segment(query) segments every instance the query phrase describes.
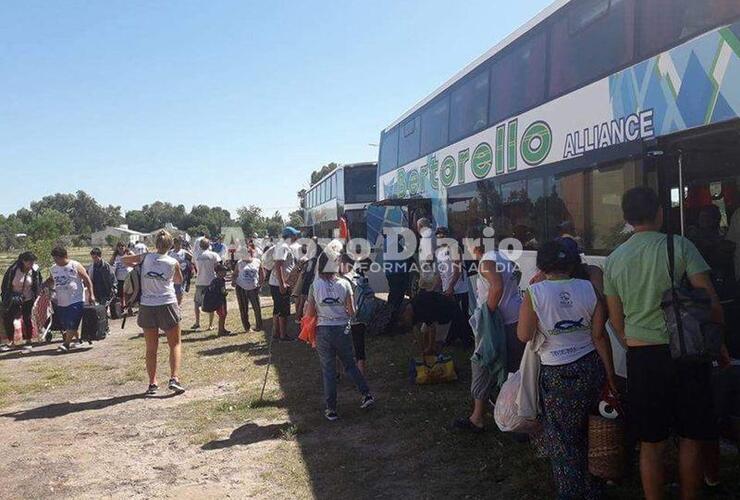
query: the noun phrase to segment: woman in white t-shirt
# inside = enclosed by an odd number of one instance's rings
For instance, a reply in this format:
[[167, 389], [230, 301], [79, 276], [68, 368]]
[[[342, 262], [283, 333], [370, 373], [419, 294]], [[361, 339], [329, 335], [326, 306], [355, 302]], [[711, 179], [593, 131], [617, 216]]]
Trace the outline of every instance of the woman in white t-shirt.
[[337, 420], [337, 393], [336, 389], [337, 379], [337, 357], [341, 361], [347, 374], [355, 383], [362, 396], [361, 408], [367, 408], [373, 405], [374, 401], [364, 377], [358, 369], [354, 356], [349, 324], [354, 312], [353, 298], [351, 286], [347, 280], [338, 278], [339, 262], [330, 258], [323, 252], [318, 259], [318, 274], [311, 287], [307, 300], [305, 315], [317, 317], [316, 349], [319, 355], [322, 371], [325, 401], [325, 417], [331, 421]]
[[169, 346], [170, 376], [168, 388], [177, 395], [186, 391], [179, 380], [179, 374], [181, 359], [181, 348], [180, 313], [175, 286], [182, 283], [182, 272], [177, 260], [167, 255], [173, 244], [173, 238], [166, 230], [160, 230], [155, 237], [156, 253], [145, 253], [141, 255], [125, 256], [124, 261], [127, 266], [140, 265], [141, 283], [141, 294], [138, 318], [138, 325], [143, 329], [146, 343], [146, 366], [149, 378], [149, 384], [146, 395], [155, 395], [158, 389], [156, 373], [157, 365], [157, 355], [160, 329], [165, 332]]
[[610, 344], [605, 331], [605, 307], [599, 300], [592, 284], [586, 280], [569, 278], [574, 268], [581, 261], [560, 242], [554, 241], [541, 246], [537, 256], [537, 266], [547, 279], [528, 287], [519, 315], [518, 338], [525, 343], [540, 335], [544, 337], [538, 352], [542, 364], [540, 376], [541, 399], [544, 405], [544, 444], [548, 449], [559, 498], [596, 498], [599, 494], [599, 482], [588, 473], [587, 448], [588, 415], [597, 405], [606, 380], [612, 393], [617, 394]]
[[259, 291], [264, 281], [264, 270], [259, 259], [255, 255], [256, 252], [254, 246], [247, 246], [246, 255], [238, 260], [235, 267], [234, 276], [236, 295], [243, 327], [246, 333], [253, 331], [251, 325], [249, 317], [249, 305], [251, 304], [255, 317], [256, 322], [255, 326], [257, 331], [262, 331], [263, 327], [260, 303]]

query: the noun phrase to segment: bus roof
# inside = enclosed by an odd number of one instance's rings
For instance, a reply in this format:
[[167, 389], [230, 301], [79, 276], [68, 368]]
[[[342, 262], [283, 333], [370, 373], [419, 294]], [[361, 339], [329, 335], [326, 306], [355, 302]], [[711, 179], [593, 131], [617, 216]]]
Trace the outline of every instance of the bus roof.
[[485, 53], [470, 63], [430, 94], [424, 98], [389, 125], [382, 131], [385, 133], [403, 121], [461, 79], [466, 75], [535, 27], [557, 11], [573, 0], [555, 0], [550, 5], [546, 7], [530, 20], [524, 24]]
[[373, 166], [377, 167], [377, 161], [370, 161], [366, 162], [362, 162], [347, 164], [338, 164], [337, 168], [326, 174], [318, 180], [308, 188], [309, 191], [324, 180], [335, 172], [341, 169], [350, 169], [358, 167], [367, 166]]

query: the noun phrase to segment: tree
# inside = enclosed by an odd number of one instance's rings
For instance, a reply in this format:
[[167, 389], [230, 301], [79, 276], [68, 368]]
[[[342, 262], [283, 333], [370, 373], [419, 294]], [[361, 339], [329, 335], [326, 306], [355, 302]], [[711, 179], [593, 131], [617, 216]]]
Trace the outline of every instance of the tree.
[[[91, 196], [81, 190], [73, 194], [66, 194], [58, 193], [44, 197], [39, 201], [32, 202], [30, 206], [32, 215], [37, 215], [41, 213], [46, 209], [52, 209], [68, 216], [73, 224], [72, 232], [80, 233], [88, 231], [90, 232], [101, 229], [108, 223], [109, 217], [109, 213]], [[17, 215], [21, 216], [21, 211], [26, 209], [20, 209]], [[118, 216], [120, 219], [120, 207], [118, 207], [119, 212]]]
[[106, 244], [112, 248], [115, 248], [118, 243], [121, 240], [114, 235], [110, 234], [105, 237], [105, 240]]
[[125, 219], [122, 213], [121, 206], [108, 205], [104, 210], [105, 212], [105, 226], [112, 226], [116, 227], [124, 223]]
[[287, 224], [296, 228], [304, 225], [304, 216], [302, 208], [297, 210], [293, 211], [288, 214], [288, 219]]
[[211, 234], [207, 226], [203, 225], [198, 225], [188, 229], [188, 233], [194, 236], [197, 236], [202, 235], [210, 239], [211, 235]]
[[174, 206], [168, 202], [157, 201], [149, 205], [144, 205], [141, 210], [134, 210], [126, 213], [126, 221], [130, 228], [142, 232], [150, 232], [163, 227], [169, 222], [180, 228], [186, 228], [189, 223], [187, 211], [183, 205]]
[[14, 214], [6, 218], [0, 214], [0, 251], [7, 251], [16, 247], [18, 243], [16, 236], [19, 233], [26, 232], [19, 220], [18, 221]]
[[318, 170], [312, 172], [311, 177], [311, 185], [315, 184], [328, 174], [335, 170], [338, 166], [338, 163], [332, 162], [323, 166]]
[[73, 229], [73, 223], [69, 216], [54, 209], [49, 208], [45, 208], [34, 218], [28, 226], [28, 236], [34, 240], [55, 240], [63, 236], [71, 233]]
[[307, 190], [305, 189], [300, 189], [296, 194], [298, 198], [299, 202], [299, 206], [302, 208], [305, 208], [305, 200], [307, 192]]
[[247, 206], [237, 209], [237, 221], [247, 238], [252, 237], [253, 234], [264, 235], [266, 228], [265, 219], [260, 208], [254, 205]]
[[285, 221], [279, 211], [276, 211], [271, 218], [266, 219], [266, 231], [268, 235], [272, 237], [279, 237], [285, 225]]
[[230, 212], [220, 207], [209, 207], [205, 205], [197, 205], [192, 208], [190, 213], [186, 218], [186, 222], [184, 226], [189, 232], [196, 226], [203, 225], [207, 227], [211, 235], [215, 235], [219, 234], [223, 226], [233, 225], [235, 223], [231, 218]]
[[127, 212], [125, 216], [125, 220], [128, 225], [130, 229], [141, 232], [149, 232], [153, 230], [148, 228], [153, 227], [153, 225], [146, 215], [143, 210], [132, 210]]

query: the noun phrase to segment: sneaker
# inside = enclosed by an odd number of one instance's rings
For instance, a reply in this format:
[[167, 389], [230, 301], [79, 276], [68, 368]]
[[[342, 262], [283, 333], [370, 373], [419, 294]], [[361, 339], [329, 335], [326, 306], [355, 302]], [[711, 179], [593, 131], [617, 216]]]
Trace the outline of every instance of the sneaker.
[[189, 328], [192, 330], [199, 330], [201, 327], [199, 323], [196, 323]]
[[0, 353], [4, 353], [8, 352], [12, 350], [9, 344], [4, 344], [0, 346]]
[[23, 354], [29, 354], [32, 352], [33, 348], [31, 344], [26, 344], [22, 347], [21, 352]]
[[168, 387], [168, 388], [176, 394], [181, 394], [185, 392], [185, 389], [177, 379], [172, 378], [169, 382]]
[[331, 410], [327, 409], [326, 411], [325, 409], [325, 418], [330, 421], [335, 421], [339, 419], [339, 417], [335, 410]]
[[70, 346], [66, 344], [63, 344], [59, 346], [57, 350], [58, 353], [68, 353], [70, 350]]
[[230, 336], [234, 335], [231, 331], [227, 330], [225, 330], [223, 331], [218, 333], [218, 336]]
[[368, 408], [375, 404], [375, 401], [372, 395], [368, 394], [362, 398], [361, 404], [360, 408], [364, 409]]
[[150, 384], [147, 389], [145, 393], [145, 395], [149, 396], [152, 395], [156, 395], [158, 390], [158, 385], [156, 384]]

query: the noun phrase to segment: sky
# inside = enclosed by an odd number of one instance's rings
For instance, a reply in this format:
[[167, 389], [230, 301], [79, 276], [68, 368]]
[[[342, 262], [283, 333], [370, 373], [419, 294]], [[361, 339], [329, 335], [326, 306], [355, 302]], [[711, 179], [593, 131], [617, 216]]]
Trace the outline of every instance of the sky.
[[278, 209], [285, 214], [298, 206], [296, 191], [307, 186], [311, 171], [333, 161], [343, 163], [377, 160], [380, 131], [469, 63], [546, 7], [550, 0], [468, 0], [464, 2], [436, 0], [239, 0], [142, 0], [90, 1], [4, 0], [0, 20], [0, 213], [6, 215], [48, 194], [84, 190], [103, 204], [120, 205], [126, 211], [157, 200], [186, 205], [205, 204], [231, 210], [254, 203], [270, 214]]

